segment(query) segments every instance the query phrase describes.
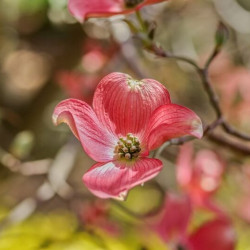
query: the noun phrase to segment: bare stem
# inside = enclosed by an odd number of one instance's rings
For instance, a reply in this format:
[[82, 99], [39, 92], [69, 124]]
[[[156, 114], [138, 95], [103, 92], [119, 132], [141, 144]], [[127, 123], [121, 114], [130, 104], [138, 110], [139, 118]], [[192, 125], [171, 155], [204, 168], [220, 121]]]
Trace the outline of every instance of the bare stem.
[[141, 15], [141, 13], [138, 9], [138, 11], [136, 11], [136, 16], [139, 23], [141, 27], [143, 32], [147, 33], [147, 28]]
[[218, 126], [222, 126], [223, 130], [227, 133], [235, 137], [243, 140], [250, 141], [250, 135], [241, 132], [237, 130], [224, 119], [223, 111], [222, 111], [220, 107], [218, 95], [216, 93], [211, 83], [208, 72], [208, 69], [212, 61], [219, 52], [216, 48], [211, 55], [206, 63], [204, 68], [200, 68], [193, 60], [185, 57], [180, 56], [176, 56], [168, 53], [161, 48], [154, 44], [147, 49], [149, 50], [159, 57], [168, 58], [179, 60], [187, 63], [191, 65], [195, 68], [201, 79], [201, 81], [206, 92], [208, 94], [209, 100], [215, 112], [217, 117], [215, 121], [206, 127], [210, 129], [209, 130], [205, 130], [205, 133], [214, 129]]

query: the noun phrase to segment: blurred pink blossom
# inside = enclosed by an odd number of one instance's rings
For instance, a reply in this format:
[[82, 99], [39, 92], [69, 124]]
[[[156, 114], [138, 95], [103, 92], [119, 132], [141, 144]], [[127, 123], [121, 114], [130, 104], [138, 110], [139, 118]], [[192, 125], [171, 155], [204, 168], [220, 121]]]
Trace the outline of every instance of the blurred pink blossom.
[[112, 42], [108, 45], [95, 41], [97, 40], [87, 39], [84, 43], [82, 50], [83, 54], [81, 60], [81, 69], [77, 71], [78, 70], [62, 70], [58, 71], [55, 78], [56, 82], [60, 85], [68, 97], [73, 98], [79, 99], [84, 101], [91, 105], [93, 100], [94, 93], [97, 86], [103, 76], [103, 72], [105, 67], [110, 62], [117, 52], [119, 48], [116, 44]]
[[181, 187], [190, 197], [193, 203], [196, 205], [204, 207], [212, 206], [212, 203], [210, 201], [211, 197], [216, 191], [219, 187], [221, 182], [223, 173], [224, 171], [225, 165], [222, 161], [217, 154], [210, 150], [200, 150], [194, 157], [193, 152], [193, 148], [191, 143], [187, 143], [181, 147], [177, 162], [177, 179], [178, 183]]
[[249, 163], [245, 163], [241, 168], [242, 171], [237, 174], [236, 179], [235, 177], [237, 188], [238, 186], [240, 190], [239, 193], [239, 197], [236, 198], [238, 198], [236, 201], [236, 211], [240, 218], [249, 223], [250, 223], [250, 167]]
[[213, 83], [218, 92], [220, 99], [220, 104], [227, 118], [228, 119], [238, 125], [247, 127], [250, 123], [250, 70], [244, 67], [240, 66], [235, 66], [229, 55], [224, 52], [219, 54], [212, 63], [209, 72]]
[[82, 210], [81, 208], [80, 218], [84, 225], [85, 226], [89, 227], [100, 228], [106, 232], [114, 236], [119, 235], [121, 228], [117, 222], [111, 220], [110, 217], [110, 205], [107, 201], [98, 199], [97, 200], [86, 202], [82, 204]]
[[189, 244], [189, 248], [187, 249], [194, 250], [210, 250], [214, 249], [223, 250], [234, 250], [236, 246], [236, 235], [231, 223], [229, 219], [225, 218], [216, 218], [212, 220], [207, 222], [202, 225], [191, 234], [188, 239]]
[[153, 229], [160, 237], [164, 241], [168, 244], [168, 247], [173, 250], [185, 249], [186, 250], [234, 250], [236, 243], [236, 237], [235, 232], [229, 219], [226, 215], [220, 216], [216, 215], [213, 219], [205, 222], [191, 232], [188, 228], [191, 222], [193, 210], [192, 204], [188, 196], [179, 196], [170, 193], [166, 197], [164, 206], [160, 214], [153, 222], [149, 223], [151, 230]]
[[97, 73], [103, 70], [103, 69], [111, 60], [116, 55], [119, 50], [119, 45], [113, 41], [109, 41], [108, 43], [103, 42], [99, 42], [96, 40], [88, 38], [84, 43], [83, 45], [82, 52], [82, 60], [81, 58], [82, 67], [86, 72], [91, 73]]
[[64, 90], [68, 96], [74, 98], [79, 99], [84, 101], [90, 105], [92, 104], [94, 94], [96, 87], [99, 82], [101, 78], [94, 75], [90, 75], [84, 74], [78, 72], [70, 71], [62, 71], [57, 74], [56, 80], [57, 78], [57, 81]]
[[186, 237], [188, 232], [187, 233], [188, 226], [190, 222], [192, 214], [192, 205], [190, 200], [188, 196], [182, 195], [177, 195], [169, 192], [166, 196], [162, 211], [155, 219], [156, 222], [152, 227], [157, 233], [161, 238], [163, 240], [167, 242], [173, 242], [178, 245], [179, 243], [188, 241]]

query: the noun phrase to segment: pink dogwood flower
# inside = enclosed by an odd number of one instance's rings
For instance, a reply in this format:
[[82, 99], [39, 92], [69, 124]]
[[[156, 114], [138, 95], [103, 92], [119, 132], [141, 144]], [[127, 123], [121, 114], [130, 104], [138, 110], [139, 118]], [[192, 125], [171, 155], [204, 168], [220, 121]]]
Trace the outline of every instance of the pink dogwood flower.
[[209, 208], [213, 210], [219, 210], [212, 204], [211, 199], [212, 195], [216, 192], [220, 185], [224, 171], [225, 165], [221, 158], [214, 152], [210, 150], [200, 150], [193, 158], [193, 151], [192, 144], [187, 143], [181, 147], [177, 162], [177, 179], [178, 183], [182, 188], [190, 197], [193, 203], [198, 206]]
[[84, 202], [80, 210], [80, 214], [79, 215], [80, 219], [84, 225], [84, 227], [89, 227], [89, 228], [94, 230], [97, 228], [102, 230], [111, 235], [115, 237], [119, 236], [121, 232], [121, 228], [118, 222], [115, 221], [111, 219], [110, 213], [111, 209], [110, 204], [106, 201], [108, 200], [104, 200], [96, 199], [98, 200]]
[[192, 208], [192, 204], [188, 196], [182, 195], [177, 195], [172, 193], [168, 193], [165, 198], [164, 204], [162, 210], [153, 223], [151, 227], [160, 237], [163, 241], [167, 242], [171, 242], [175, 245], [179, 245], [185, 241], [186, 244], [188, 231], [187, 231], [191, 218], [193, 210]]
[[213, 250], [211, 249], [220, 250], [235, 250], [236, 238], [235, 231], [230, 220], [226, 215], [220, 216], [216, 215], [213, 219], [205, 222], [200, 226], [191, 232], [188, 230], [191, 222], [192, 214], [194, 213], [191, 201], [188, 196], [178, 195], [169, 193], [166, 197], [162, 211], [151, 226], [155, 232], [159, 235], [159, 237], [171, 247], [170, 249], [177, 250], [181, 249], [186, 250]]
[[100, 80], [100, 79], [99, 75], [98, 77], [94, 75], [87, 75], [82, 73], [71, 71], [61, 71], [57, 73], [56, 78], [57, 81], [67, 95], [70, 97], [82, 100], [91, 105], [92, 102], [95, 89]]
[[78, 70], [62, 70], [58, 71], [55, 77], [55, 80], [60, 86], [67, 96], [67, 98], [74, 98], [82, 100], [86, 102], [91, 105], [96, 87], [104, 74], [105, 68], [116, 54], [120, 47], [116, 43], [112, 42], [107, 44], [103, 42], [98, 42], [92, 39], [87, 39], [83, 45], [82, 51], [82, 55], [80, 67], [78, 65]]
[[212, 63], [210, 70], [210, 75], [212, 82], [219, 93], [221, 107], [226, 118], [235, 125], [244, 129], [247, 131], [249, 127], [250, 121], [250, 87], [249, 83], [250, 79], [250, 70], [241, 66], [238, 66], [233, 63], [233, 58], [229, 58], [231, 56], [224, 51], [218, 55]]
[[117, 198], [124, 199], [129, 189], [135, 186], [153, 178], [159, 173], [163, 166], [161, 161], [157, 159], [148, 158], [149, 151], [154, 150], [166, 141], [170, 139], [187, 135], [191, 135], [200, 139], [203, 133], [201, 120], [194, 112], [187, 108], [176, 104], [171, 103], [169, 92], [164, 86], [155, 80], [151, 79], [135, 80], [126, 74], [120, 73], [111, 73], [101, 80], [96, 89], [93, 100], [92, 108], [85, 102], [75, 99], [68, 99], [63, 101], [56, 106], [53, 116], [53, 120], [56, 125], [63, 122], [67, 123], [76, 137], [79, 139], [86, 153], [94, 160], [98, 162], [89, 169], [83, 176], [83, 181], [89, 190], [98, 197], [105, 198]]
[[219, 217], [205, 223], [190, 235], [188, 239], [189, 244], [189, 248], [187, 249], [194, 250], [209, 250], [213, 249], [228, 250], [234, 250], [236, 246], [236, 234], [229, 219], [227, 218], [219, 218]]
[[249, 83], [250, 79], [250, 70], [242, 67], [232, 67], [231, 69], [216, 77], [214, 81], [220, 93], [221, 104], [224, 111], [228, 120], [232, 121], [236, 125], [241, 126], [244, 128], [248, 129], [250, 122], [249, 115], [250, 117], [250, 87]]
[[92, 1], [84, 0], [69, 0], [69, 9], [73, 16], [82, 22], [86, 19], [92, 17], [108, 17], [113, 15], [122, 14], [127, 14], [133, 12], [142, 8], [143, 6], [157, 3], [162, 2], [167, 0], [90, 0]]

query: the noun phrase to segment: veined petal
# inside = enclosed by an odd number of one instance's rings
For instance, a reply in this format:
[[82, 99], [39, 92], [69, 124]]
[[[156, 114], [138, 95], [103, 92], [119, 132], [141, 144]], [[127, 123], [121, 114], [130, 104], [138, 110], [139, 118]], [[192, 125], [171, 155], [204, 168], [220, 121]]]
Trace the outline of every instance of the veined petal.
[[191, 135], [196, 137], [201, 138], [203, 134], [202, 123], [199, 117], [191, 110], [185, 107], [175, 104], [169, 104], [167, 105], [163, 105], [154, 111], [150, 119], [147, 132], [148, 140], [148, 149], [151, 150], [155, 149], [165, 142], [165, 141], [187, 135]]
[[224, 250], [233, 250], [235, 249], [236, 241], [236, 236], [232, 226], [229, 220], [224, 218], [218, 218], [204, 224], [195, 232], [191, 235], [189, 240], [190, 244], [192, 250], [209, 250], [213, 249]]
[[170, 98], [169, 93], [163, 85], [152, 79], [135, 80], [126, 74], [120, 73], [111, 73], [102, 79], [96, 90], [93, 101], [93, 107], [99, 119], [110, 131], [122, 136], [125, 136], [128, 132], [136, 135], [145, 133], [146, 125], [148, 122], [153, 111], [161, 105], [170, 103]]
[[83, 181], [89, 190], [95, 195], [101, 198], [113, 198], [120, 199], [124, 200], [129, 189], [133, 188], [135, 186], [145, 182], [153, 178], [159, 173], [163, 166], [161, 161], [157, 159], [145, 158], [141, 158], [133, 163], [127, 164], [118, 162], [98, 163], [94, 165], [85, 173], [83, 177]]
[[108, 132], [101, 124], [93, 110], [88, 104], [82, 101], [75, 99], [68, 99], [59, 103], [56, 107], [53, 114], [53, 122], [57, 125], [64, 122], [64, 123], [68, 124], [70, 128], [74, 134], [80, 141], [84, 149], [89, 156], [96, 161], [102, 162], [109, 161], [113, 159], [113, 154], [114, 146], [117, 140], [114, 135]]
[[83, 21], [87, 18], [92, 17], [106, 17], [119, 14], [127, 14], [139, 9], [146, 5], [153, 4], [164, 1], [167, 1], [165, 0], [145, 0], [138, 4], [133, 7], [126, 6], [126, 1], [129, 3], [129, 0], [91, 0], [92, 1], [84, 0], [69, 0], [69, 9], [73, 16], [82, 22]]

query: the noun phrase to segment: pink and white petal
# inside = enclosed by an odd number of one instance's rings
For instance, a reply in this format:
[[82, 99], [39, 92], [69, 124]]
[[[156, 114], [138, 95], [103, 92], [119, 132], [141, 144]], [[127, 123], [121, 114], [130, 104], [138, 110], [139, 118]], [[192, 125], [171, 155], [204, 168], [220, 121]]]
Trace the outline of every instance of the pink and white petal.
[[93, 0], [89, 1], [85, 0], [69, 0], [68, 6], [70, 11], [75, 18], [82, 22], [83, 21], [87, 18], [92, 17], [107, 17], [116, 14], [122, 13], [124, 10], [124, 5], [122, 0]]
[[218, 218], [204, 224], [196, 231], [190, 236], [189, 241], [190, 245], [190, 249], [195, 250], [209, 250], [213, 249], [224, 250], [234, 250], [236, 245], [236, 237], [235, 232], [230, 221], [228, 219], [222, 218]]
[[202, 123], [199, 117], [191, 110], [185, 107], [175, 104], [169, 104], [167, 105], [163, 105], [156, 110], [155, 110], [150, 119], [147, 131], [147, 136], [148, 136], [147, 140], [148, 149], [153, 150], [157, 148], [161, 145], [166, 141], [171, 139], [180, 137], [188, 135], [200, 138], [202, 137], [203, 133]]
[[89, 190], [95, 195], [101, 198], [114, 198], [118, 199], [123, 200], [125, 199], [128, 191], [135, 186], [143, 183], [155, 177], [161, 170], [163, 166], [161, 161], [157, 159], [146, 158], [142, 158], [132, 163], [128, 164], [126, 163], [114, 162], [102, 163], [98, 163], [94, 165], [85, 173], [83, 177], [83, 181]]
[[180, 186], [185, 187], [190, 184], [192, 178], [193, 172], [193, 164], [192, 160], [193, 152], [193, 148], [191, 143], [185, 143], [184, 145], [180, 147], [180, 149], [177, 161], [177, 169], [176, 173], [177, 177], [177, 181]]
[[170, 98], [169, 93], [163, 85], [156, 81], [151, 79], [135, 80], [126, 74], [120, 73], [111, 73], [102, 79], [96, 90], [93, 101], [93, 107], [100, 121], [111, 131], [119, 135], [124, 136], [128, 133], [139, 134], [144, 134], [148, 122], [153, 111], [161, 105], [170, 103]]
[[113, 152], [115, 144], [118, 139], [112, 134], [107, 131], [101, 124], [93, 110], [88, 104], [82, 101], [75, 99], [66, 99], [58, 104], [55, 109], [53, 115], [53, 122], [57, 125], [61, 123], [65, 123], [69, 126], [73, 133], [80, 141], [85, 151], [90, 157], [96, 161], [102, 162], [109, 161], [113, 159]]

